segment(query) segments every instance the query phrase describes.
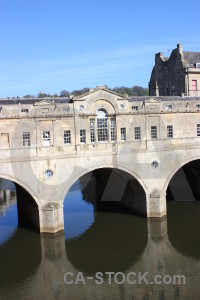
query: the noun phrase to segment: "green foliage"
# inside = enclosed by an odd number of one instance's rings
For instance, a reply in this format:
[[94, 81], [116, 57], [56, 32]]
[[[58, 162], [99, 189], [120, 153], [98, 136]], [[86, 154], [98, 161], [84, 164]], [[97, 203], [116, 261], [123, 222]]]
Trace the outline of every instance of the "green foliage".
[[36, 96], [28, 94], [24, 96], [22, 97], [24, 98], [34, 98]]
[[[120, 87], [114, 87], [113, 89], [109, 88], [107, 89], [109, 90], [122, 95], [128, 94], [126, 95], [130, 96], [148, 96], [148, 88], [144, 88], [140, 86], [134, 86], [129, 88], [129, 87], [122, 86]], [[73, 90], [70, 94], [70, 92], [66, 90], [62, 90], [60, 93], [59, 97], [67, 97], [71, 94], [77, 96], [82, 95], [89, 92], [89, 88], [85, 88], [78, 90]], [[52, 97], [58, 97], [58, 93], [57, 95], [56, 93], [52, 95], [50, 94], [44, 93], [40, 91], [37, 96], [37, 97], [41, 98]], [[27, 94], [22, 98], [33, 98], [36, 96]]]
[[111, 90], [115, 92], [123, 95], [126, 94], [129, 96], [148, 96], [148, 88], [144, 88], [140, 86], [134, 86], [130, 88], [122, 86], [120, 87], [116, 87], [112, 89]]
[[71, 94], [73, 95], [77, 95], [76, 96], [84, 94], [89, 92], [89, 88], [84, 88], [80, 90], [73, 90]]
[[70, 94], [71, 93], [66, 90], [62, 90], [60, 93], [60, 97], [68, 97]]

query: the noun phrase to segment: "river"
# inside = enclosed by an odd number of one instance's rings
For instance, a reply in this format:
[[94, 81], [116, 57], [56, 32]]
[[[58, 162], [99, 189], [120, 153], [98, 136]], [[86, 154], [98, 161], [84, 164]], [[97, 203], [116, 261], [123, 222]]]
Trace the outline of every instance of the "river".
[[[101, 300], [170, 299], [199, 299], [200, 289], [200, 202], [178, 202], [170, 201], [167, 205], [167, 217], [160, 220], [141, 217], [118, 208], [96, 210], [94, 203], [85, 198], [78, 183], [67, 194], [64, 204], [64, 211], [65, 231], [54, 235], [48, 234], [40, 234], [30, 228], [18, 227], [18, 221], [15, 188], [13, 184], [0, 186], [0, 299], [31, 299], [35, 300], [50, 299]], [[180, 281], [175, 281], [175, 275], [182, 275]]]

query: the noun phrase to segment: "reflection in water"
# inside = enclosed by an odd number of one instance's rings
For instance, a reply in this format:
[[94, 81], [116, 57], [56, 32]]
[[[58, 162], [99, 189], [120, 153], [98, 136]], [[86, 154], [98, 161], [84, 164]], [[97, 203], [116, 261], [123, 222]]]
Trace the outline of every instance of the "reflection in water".
[[[14, 215], [10, 208], [14, 206], [17, 212], [16, 205], [7, 206], [5, 214], [0, 218], [0, 222], [4, 221], [4, 225], [0, 224], [0, 236], [5, 232], [5, 226], [14, 228], [14, 234], [10, 236], [8, 232], [7, 238], [0, 246], [0, 299], [38, 299], [75, 299], [80, 300], [85, 299], [89, 300], [98, 299], [120, 300], [143, 299], [187, 299], [191, 297], [198, 299], [200, 291], [200, 268], [198, 235], [200, 207], [200, 203], [178, 203], [174, 202], [168, 203], [168, 218], [158, 219], [147, 219], [126, 213], [121, 214], [120, 210], [114, 211], [97, 210], [94, 203], [88, 201], [84, 203], [79, 190], [74, 188], [66, 199], [65, 206], [65, 223], [67, 234], [63, 232], [54, 235], [46, 234], [39, 234], [33, 231], [17, 227], [17, 213]], [[92, 280], [86, 280], [86, 284], [68, 285], [64, 283], [63, 277], [66, 272], [71, 272], [76, 276], [78, 272], [83, 272], [85, 279], [88, 274], [92, 276], [97, 272], [117, 272], [121, 271], [127, 274], [131, 272], [140, 273], [148, 272], [147, 278], [151, 281], [155, 275], [165, 275], [182, 274], [186, 276], [186, 285], [177, 284], [173, 285], [151, 285], [141, 284], [131, 285], [126, 282], [121, 285], [109, 284], [105, 275], [103, 285], [98, 285]], [[85, 212], [89, 218], [86, 220], [83, 216]]]
[[173, 202], [168, 202], [168, 233], [170, 241], [173, 247], [177, 249], [180, 253], [189, 257], [200, 259], [200, 244], [199, 240], [200, 234], [200, 202], [182, 202], [178, 205], [177, 203]]
[[0, 236], [0, 245], [4, 244], [6, 240], [7, 240], [12, 236], [16, 229], [18, 222], [17, 218], [17, 214], [16, 195], [15, 186], [12, 182], [2, 179], [0, 179], [0, 229], [1, 227]]
[[97, 272], [106, 272], [107, 270], [115, 272], [120, 271], [125, 271], [132, 265], [133, 265], [144, 250], [147, 243], [147, 222], [145, 218], [141, 218], [137, 216], [133, 216], [128, 214], [124, 214], [107, 212], [102, 212], [96, 215], [95, 223], [77, 239], [66, 241], [66, 250], [67, 256], [76, 269], [78, 269], [85, 273], [93, 274]]
[[64, 203], [64, 223], [65, 237], [67, 240], [70, 239], [77, 237], [82, 234], [91, 226], [94, 221], [94, 208], [92, 204], [88, 202], [84, 201], [83, 196], [80, 190], [80, 186], [79, 182], [76, 182], [70, 190], [66, 196]]

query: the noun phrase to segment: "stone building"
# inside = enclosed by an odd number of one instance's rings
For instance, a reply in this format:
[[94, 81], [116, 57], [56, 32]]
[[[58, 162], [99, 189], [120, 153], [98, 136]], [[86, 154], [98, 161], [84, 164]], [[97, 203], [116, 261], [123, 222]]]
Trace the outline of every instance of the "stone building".
[[[101, 177], [99, 181], [103, 186], [107, 168], [113, 172], [109, 179], [108, 188], [104, 194], [105, 201], [112, 198], [132, 211], [147, 217], [161, 217], [166, 215], [166, 192], [172, 178], [183, 165], [193, 161], [200, 160], [200, 97], [161, 96], [131, 97], [120, 95], [110, 91], [104, 86], [98, 86], [97, 89], [91, 90], [86, 94], [77, 97], [37, 99], [0, 99], [0, 178], [9, 179], [16, 184], [18, 210], [18, 216], [26, 215], [40, 232], [56, 232], [64, 229], [63, 212], [63, 205], [66, 194], [74, 183], [80, 178], [90, 172], [98, 172], [97, 177]], [[184, 177], [182, 190], [189, 184]], [[198, 175], [194, 180], [199, 187]], [[127, 191], [127, 197], [122, 196]]]
[[200, 96], [200, 52], [195, 52], [183, 51], [181, 44], [178, 44], [176, 49], [173, 50], [169, 58], [163, 56], [163, 53], [157, 53], [155, 56], [155, 65], [153, 68], [149, 84], [149, 96], [180, 96], [182, 93], [186, 96]]

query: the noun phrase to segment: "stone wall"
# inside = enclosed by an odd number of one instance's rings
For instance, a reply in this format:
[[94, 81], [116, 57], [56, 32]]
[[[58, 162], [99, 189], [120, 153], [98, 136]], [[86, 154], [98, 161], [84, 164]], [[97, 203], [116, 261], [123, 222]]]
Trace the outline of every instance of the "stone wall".
[[[155, 56], [155, 65], [153, 68], [149, 84], [149, 95], [152, 96], [158, 95], [158, 91], [156, 91], [156, 84], [159, 91], [159, 96], [175, 96], [175, 95], [179, 96], [183, 93], [189, 96], [200, 96], [200, 69], [195, 67], [191, 68], [189, 64], [184, 59], [184, 53], [182, 49], [182, 45], [178, 44], [176, 49], [173, 50], [169, 58], [163, 57], [163, 53], [157, 53]], [[192, 91], [192, 80], [197, 80], [197, 91]]]

